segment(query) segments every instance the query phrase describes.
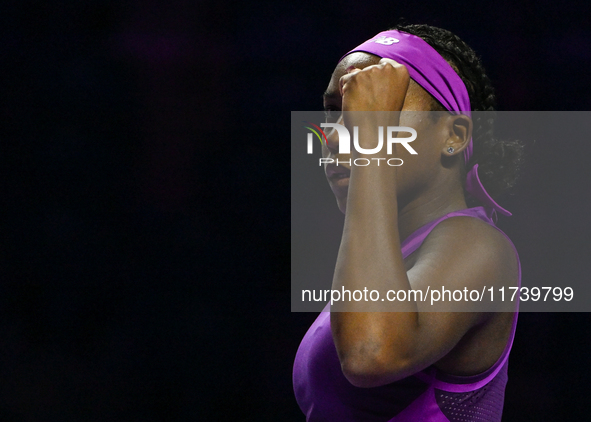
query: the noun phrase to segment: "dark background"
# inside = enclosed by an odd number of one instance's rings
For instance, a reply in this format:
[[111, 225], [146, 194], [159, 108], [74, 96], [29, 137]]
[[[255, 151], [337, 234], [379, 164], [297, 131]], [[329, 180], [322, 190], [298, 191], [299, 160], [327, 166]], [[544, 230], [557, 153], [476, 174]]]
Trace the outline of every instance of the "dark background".
[[[427, 2], [319, 1], [235, 3], [219, 1], [75, 1], [49, 2], [13, 0], [0, 3], [0, 51], [2, 124], [2, 223], [0, 260], [0, 421], [303, 421], [291, 389], [291, 366], [299, 342], [315, 315], [290, 313], [289, 111], [320, 109], [322, 92], [340, 55], [404, 17], [409, 23], [426, 23], [447, 28], [461, 36], [481, 55], [498, 92], [500, 110], [587, 110], [591, 104], [589, 70], [591, 59], [590, 3], [563, 1]], [[524, 276], [549, 286], [556, 278], [586, 280], [588, 272], [589, 141], [566, 137], [528, 146], [528, 162], [519, 188], [502, 202], [515, 216], [500, 223], [520, 251]], [[590, 314], [523, 314], [511, 358], [504, 421], [561, 421], [588, 419]]]

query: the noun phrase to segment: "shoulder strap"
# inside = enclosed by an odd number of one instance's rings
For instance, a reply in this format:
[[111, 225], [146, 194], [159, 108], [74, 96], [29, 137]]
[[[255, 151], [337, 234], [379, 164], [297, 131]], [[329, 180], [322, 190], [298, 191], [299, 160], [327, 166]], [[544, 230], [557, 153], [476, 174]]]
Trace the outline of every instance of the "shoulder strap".
[[469, 216], [479, 218], [495, 227], [496, 227], [492, 219], [483, 207], [476, 207], [455, 211], [447, 214], [421, 227], [414, 232], [406, 239], [404, 241], [401, 246], [403, 258], [407, 258], [411, 254], [419, 247], [434, 228], [438, 224], [442, 221], [452, 217], [461, 216]]

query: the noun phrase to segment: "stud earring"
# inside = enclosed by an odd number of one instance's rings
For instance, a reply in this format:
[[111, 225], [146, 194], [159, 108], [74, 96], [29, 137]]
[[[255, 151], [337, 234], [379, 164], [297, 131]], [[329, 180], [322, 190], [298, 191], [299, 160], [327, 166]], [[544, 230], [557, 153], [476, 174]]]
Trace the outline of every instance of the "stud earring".
[[453, 147], [448, 147], [447, 150], [448, 153], [453, 154], [454, 152], [455, 151]]

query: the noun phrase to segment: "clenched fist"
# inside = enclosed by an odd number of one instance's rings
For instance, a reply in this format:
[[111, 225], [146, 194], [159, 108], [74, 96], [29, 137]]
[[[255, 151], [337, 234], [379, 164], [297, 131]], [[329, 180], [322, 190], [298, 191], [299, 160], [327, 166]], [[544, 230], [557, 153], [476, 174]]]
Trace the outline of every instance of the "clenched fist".
[[346, 74], [340, 78], [339, 87], [342, 98], [342, 111], [401, 111], [409, 85], [410, 77], [406, 67], [390, 59], [382, 58], [378, 64], [369, 66], [363, 69], [352, 68], [348, 69]]

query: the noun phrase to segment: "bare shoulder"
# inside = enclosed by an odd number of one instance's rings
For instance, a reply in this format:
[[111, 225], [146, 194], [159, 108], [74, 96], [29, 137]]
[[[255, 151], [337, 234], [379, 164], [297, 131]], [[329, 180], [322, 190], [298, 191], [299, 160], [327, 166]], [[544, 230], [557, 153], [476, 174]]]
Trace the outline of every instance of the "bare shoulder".
[[505, 235], [489, 224], [477, 218], [466, 216], [450, 217], [439, 223], [431, 232], [417, 251], [415, 259], [415, 266], [432, 265], [439, 267], [455, 268], [465, 274], [473, 274], [472, 282], [474, 286], [486, 283], [497, 286], [503, 286], [516, 285], [518, 277], [518, 266], [517, 257], [513, 245]]

